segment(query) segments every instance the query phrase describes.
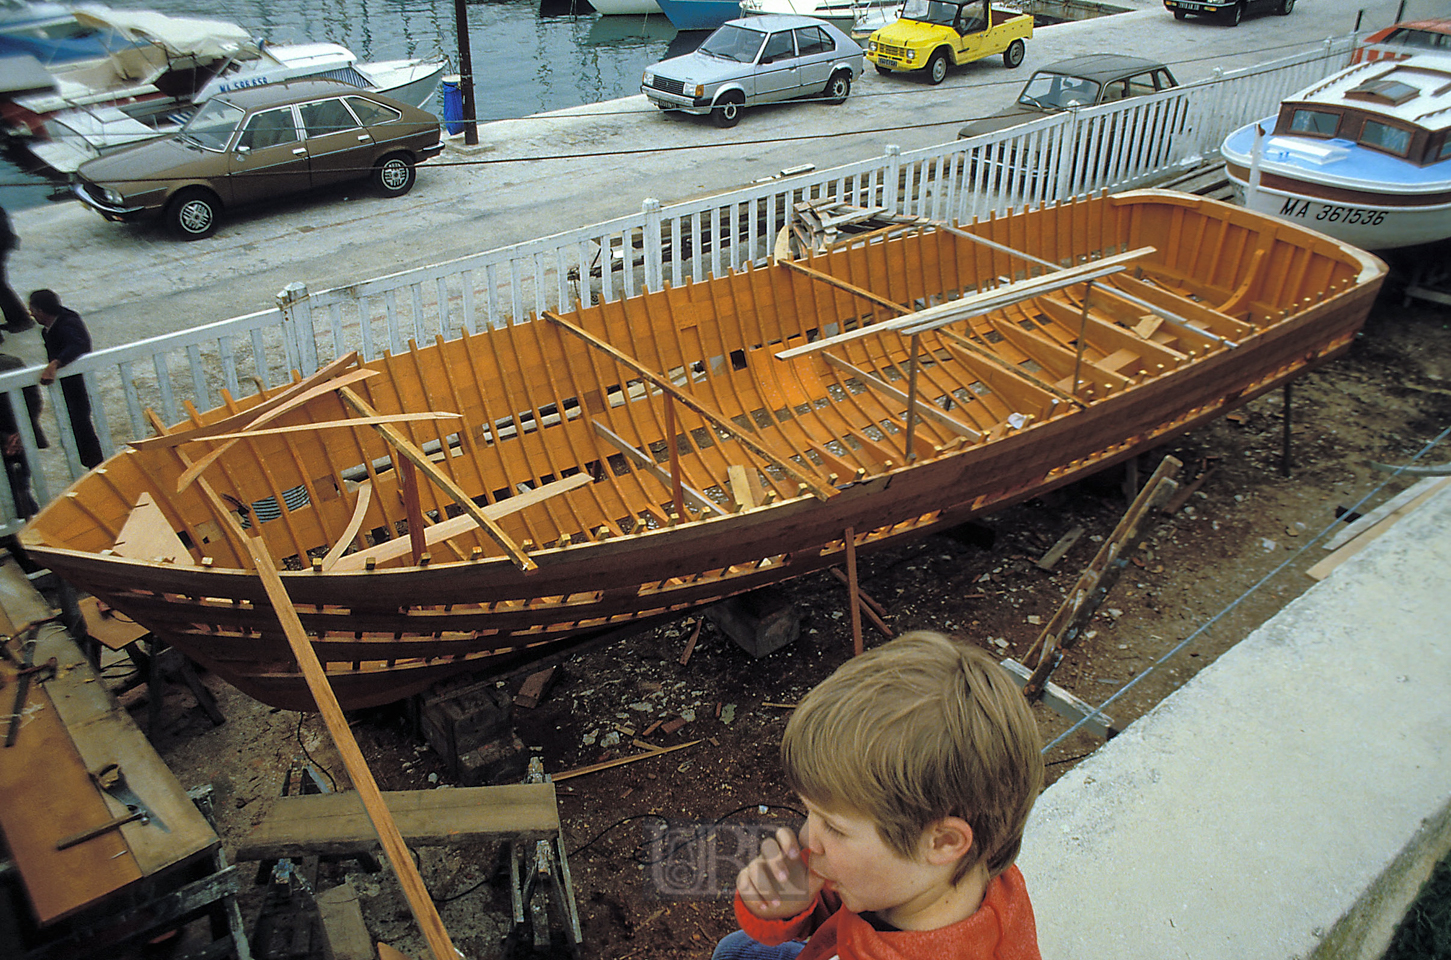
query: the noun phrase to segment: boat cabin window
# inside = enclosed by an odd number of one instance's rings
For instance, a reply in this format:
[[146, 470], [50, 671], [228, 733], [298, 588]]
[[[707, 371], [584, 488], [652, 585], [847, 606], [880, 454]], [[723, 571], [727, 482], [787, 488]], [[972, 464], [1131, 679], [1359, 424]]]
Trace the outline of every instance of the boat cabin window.
[[1438, 148], [1433, 147], [1428, 153], [1428, 162], [1437, 162], [1443, 160], [1451, 159], [1451, 135], [1447, 135]]
[[1379, 42], [1383, 44], [1389, 44], [1418, 47], [1429, 49], [1451, 49], [1451, 34], [1440, 33], [1424, 30], [1402, 27], [1394, 30], [1387, 36]]
[[348, 104], [364, 126], [374, 126], [399, 120], [403, 116], [398, 111], [368, 99], [361, 97], [352, 96], [347, 98]]
[[1372, 119], [1366, 119], [1359, 138], [1361, 144], [1404, 157], [1408, 155], [1412, 137], [1411, 131]]
[[1340, 113], [1299, 108], [1293, 111], [1288, 132], [1330, 137], [1336, 136], [1340, 119]]
[[357, 128], [358, 123], [340, 99], [331, 98], [326, 100], [312, 102], [300, 105], [300, 110], [307, 137], [320, 137]]
[[818, 26], [796, 28], [795, 32], [798, 51], [801, 56], [831, 52], [835, 49], [834, 41]]
[[1418, 96], [1420, 92], [1418, 88], [1398, 81], [1386, 80], [1368, 80], [1345, 92], [1345, 98], [1350, 99], [1361, 100], [1390, 105], [1400, 105]]

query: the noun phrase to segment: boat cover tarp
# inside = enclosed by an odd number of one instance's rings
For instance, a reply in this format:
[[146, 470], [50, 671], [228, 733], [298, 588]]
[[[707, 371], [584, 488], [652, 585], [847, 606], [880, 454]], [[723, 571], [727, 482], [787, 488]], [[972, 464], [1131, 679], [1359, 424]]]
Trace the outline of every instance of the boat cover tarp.
[[101, 28], [109, 28], [134, 41], [146, 41], [159, 45], [172, 57], [194, 56], [200, 59], [220, 59], [232, 56], [256, 46], [247, 30], [239, 25], [223, 21], [173, 17], [149, 11], [114, 10], [97, 4], [87, 4], [76, 8], [75, 15], [78, 21]]

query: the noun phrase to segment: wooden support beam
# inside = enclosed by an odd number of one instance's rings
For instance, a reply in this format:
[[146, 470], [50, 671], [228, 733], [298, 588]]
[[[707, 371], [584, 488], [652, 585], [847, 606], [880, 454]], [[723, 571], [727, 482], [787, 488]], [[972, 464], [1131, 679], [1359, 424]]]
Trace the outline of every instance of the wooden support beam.
[[[234, 515], [225, 512], [235, 535], [243, 540], [293, 655], [376, 832], [435, 960], [457, 960], [457, 954], [408, 849], [390, 813], [298, 615], [260, 531], [256, 524], [250, 536]], [[208, 482], [198, 478], [199, 487], [208, 499], [221, 500]], [[184, 461], [188, 459], [178, 449], [177, 453]]]
[[[1106, 739], [1112, 739], [1119, 732], [1112, 718], [1096, 709], [1067, 690], [1051, 682], [1044, 682], [1041, 699], [1050, 709], [1073, 723], [1089, 718], [1083, 729]], [[1022, 688], [1030, 679], [1031, 671], [1025, 666], [1008, 657], [1000, 663], [1012, 680]]]
[[683, 522], [686, 518], [677, 434], [677, 428], [673, 398], [667, 394], [664, 401], [665, 428], [672, 502], [677, 520]]
[[[908, 401], [908, 395], [892, 385], [870, 373], [831, 353], [823, 353], [823, 358], [829, 365], [842, 371], [859, 380], [867, 387], [905, 405]], [[981, 433], [934, 405], [917, 399], [914, 406], [919, 414], [975, 442], [981, 439]]]
[[333, 429], [347, 429], [376, 425], [380, 423], [427, 422], [461, 418], [460, 414], [449, 412], [405, 413], [375, 417], [363, 417], [315, 422], [221, 434], [206, 438], [210, 440], [225, 440], [254, 439], [267, 436], [294, 434]]
[[845, 291], [860, 298], [892, 310], [898, 314], [907, 313], [907, 308], [890, 299], [795, 261], [778, 259], [777, 264], [800, 273], [815, 280]]
[[541, 315], [592, 347], [604, 353], [617, 363], [635, 372], [666, 394], [671, 396], [721, 430], [733, 437], [756, 456], [773, 464], [803, 485], [819, 499], [823, 501], [835, 496], [838, 492], [792, 462], [788, 456], [778, 455], [758, 441], [743, 433], [734, 422], [677, 387], [668, 377], [650, 369], [618, 349], [550, 311], [546, 310]]
[[992, 363], [1005, 372], [1022, 379], [1058, 399], [1075, 405], [1082, 409], [1087, 409], [1087, 403], [1010, 363], [988, 349], [953, 331], [944, 329], [937, 332], [964, 349]]
[[945, 325], [971, 319], [1054, 291], [1122, 272], [1130, 262], [1154, 252], [1154, 247], [1143, 247], [1048, 274], [1005, 284], [875, 324], [778, 352], [774, 356], [784, 360], [818, 351], [868, 336], [890, 331], [906, 336], [937, 329]]
[[857, 571], [855, 529], [849, 526], [844, 533], [845, 555], [847, 570], [848, 588], [854, 656], [864, 653], [864, 644], [861, 623], [861, 603], [858, 593], [858, 575]]
[[[587, 473], [581, 472], [483, 507], [482, 512], [495, 522], [533, 505], [591, 483], [593, 478]], [[337, 570], [363, 569], [369, 559], [382, 563], [410, 552], [409, 540], [403, 538], [396, 538], [341, 557], [333, 563]], [[425, 528], [425, 540], [427, 547], [478, 528], [478, 523], [471, 514], [465, 513]]]
[[[598, 421], [591, 421], [596, 434], [618, 449], [632, 462], [655, 477], [672, 490], [672, 495], [687, 500], [701, 510], [715, 514], [723, 515], [727, 512], [708, 497], [688, 485], [681, 483], [676, 491], [677, 474], [672, 474], [663, 469], [646, 452], [635, 447], [611, 431]], [[677, 508], [680, 519], [684, 520], [683, 502], [677, 502]]]
[[[373, 426], [390, 445], [440, 487], [486, 531], [521, 570], [537, 570], [537, 564], [491, 519], [479, 507], [448, 475], [438, 468], [422, 450], [391, 424], [380, 423]], [[351, 388], [344, 387], [338, 391], [344, 402], [363, 416], [376, 417], [379, 413]]]
[[397, 464], [408, 526], [408, 540], [414, 566], [419, 564], [425, 551], [425, 524], [420, 502], [416, 471], [413, 464], [400, 456]]

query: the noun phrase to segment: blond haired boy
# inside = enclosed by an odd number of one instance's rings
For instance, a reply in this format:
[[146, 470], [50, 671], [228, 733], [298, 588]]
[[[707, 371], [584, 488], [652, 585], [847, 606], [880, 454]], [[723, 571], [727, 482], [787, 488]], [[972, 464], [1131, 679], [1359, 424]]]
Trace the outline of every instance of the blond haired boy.
[[714, 960], [830, 960], [976, 958], [1039, 960], [1034, 918], [1022, 876], [1014, 865], [1027, 816], [1043, 784], [1041, 741], [1028, 704], [1004, 670], [984, 652], [934, 632], [914, 631], [848, 662], [804, 698], [788, 723], [781, 749], [787, 783], [803, 800], [809, 817], [799, 836], [786, 827], [764, 841], [759, 854], [738, 876], [734, 909], [743, 929], [723, 939]]

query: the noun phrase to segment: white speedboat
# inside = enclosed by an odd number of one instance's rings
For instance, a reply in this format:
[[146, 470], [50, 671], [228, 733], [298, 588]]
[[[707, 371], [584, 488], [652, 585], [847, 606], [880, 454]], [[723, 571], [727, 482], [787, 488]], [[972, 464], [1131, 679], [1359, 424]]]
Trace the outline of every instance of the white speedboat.
[[1244, 206], [1308, 227], [1363, 248], [1374, 250], [1428, 243], [1451, 237], [1451, 55], [1426, 54], [1395, 61], [1381, 60], [1357, 64], [1283, 100], [1278, 114], [1235, 130], [1221, 145], [1228, 174]]
[[872, 30], [896, 20], [901, 8], [901, 1], [889, 2], [885, 0], [740, 0], [741, 17], [770, 14], [795, 14], [825, 20], [854, 37], [866, 30], [866, 23], [872, 23]]
[[54, 72], [56, 88], [42, 93], [16, 97], [0, 106], [13, 133], [35, 134], [28, 144], [31, 154], [61, 173], [73, 171], [83, 162], [107, 151], [177, 131], [201, 103], [215, 95], [235, 89], [295, 79], [321, 77], [343, 81], [424, 108], [430, 104], [448, 64], [446, 60], [409, 59], [361, 63], [348, 48], [334, 43], [272, 44], [252, 39], [240, 26], [218, 21], [188, 20], [153, 14], [88, 7], [79, 15], [106, 22], [113, 29], [142, 42], [101, 59]]
[[590, 0], [590, 4], [600, 15], [640, 15], [661, 14], [662, 10], [657, 0]]

